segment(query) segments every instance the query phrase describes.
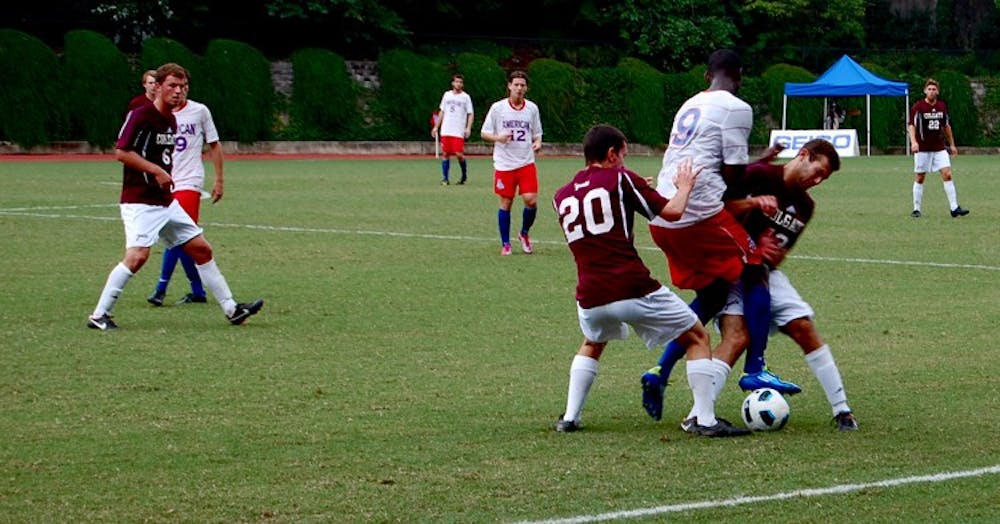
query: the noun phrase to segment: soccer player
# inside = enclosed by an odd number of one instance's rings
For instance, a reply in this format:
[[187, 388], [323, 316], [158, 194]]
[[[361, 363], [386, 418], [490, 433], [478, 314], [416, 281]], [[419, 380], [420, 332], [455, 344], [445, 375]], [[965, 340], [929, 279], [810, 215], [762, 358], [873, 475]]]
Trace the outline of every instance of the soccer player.
[[431, 135], [436, 138], [440, 132], [442, 149], [444, 156], [442, 163], [442, 185], [449, 185], [450, 160], [453, 155], [458, 159], [462, 175], [458, 185], [466, 184], [467, 176], [467, 165], [464, 154], [464, 148], [465, 140], [470, 136], [474, 115], [471, 97], [464, 90], [464, 76], [460, 74], [453, 74], [451, 82], [452, 89], [443, 93], [439, 108], [441, 112], [431, 131]]
[[[858, 423], [849, 406], [842, 378], [830, 348], [822, 339], [813, 321], [814, 313], [810, 305], [803, 300], [785, 273], [777, 269], [804, 231], [814, 212], [815, 204], [808, 191], [826, 180], [840, 168], [840, 158], [832, 143], [818, 138], [806, 143], [792, 160], [782, 165], [760, 162], [749, 165], [743, 183], [737, 188], [730, 188], [726, 206], [744, 225], [749, 234], [755, 239], [769, 234], [777, 239], [773, 249], [764, 254], [765, 262], [771, 269], [769, 276], [772, 325], [795, 341], [803, 351], [808, 366], [824, 390], [839, 431], [858, 431]], [[745, 350], [748, 338], [743, 317], [743, 302], [740, 286], [733, 286], [727, 303], [718, 319], [723, 341], [713, 352], [713, 357], [731, 367]], [[769, 216], [758, 211], [749, 200], [755, 195], [775, 195], [778, 201], [777, 210]], [[717, 399], [728, 377], [728, 368], [717, 365], [713, 398]]]
[[144, 89], [144, 93], [136, 96], [129, 102], [128, 109], [130, 111], [147, 104], [151, 104], [156, 97], [156, 92], [155, 92], [157, 84], [155, 78], [156, 70], [148, 70], [143, 73], [141, 80]]
[[[939, 171], [942, 179], [945, 193], [949, 202], [951, 217], [967, 216], [970, 212], [958, 204], [957, 193], [953, 179], [949, 155], [957, 156], [958, 152], [953, 135], [946, 103], [939, 99], [939, 83], [933, 79], [927, 79], [924, 89], [925, 99], [917, 101], [911, 108], [908, 127], [914, 160], [915, 181], [912, 190], [913, 206], [912, 217], [920, 219], [925, 176], [927, 172]], [[944, 138], [948, 141], [949, 147], [947, 150]]]
[[[223, 168], [223, 153], [218, 134], [210, 110], [205, 105], [187, 98], [189, 84], [181, 94], [181, 102], [172, 110], [177, 123], [171, 175], [173, 179], [173, 197], [197, 224], [199, 220], [201, 194], [204, 183], [205, 172], [202, 156], [203, 144], [209, 143], [209, 155], [214, 166], [215, 178], [211, 195], [212, 202], [216, 203], [222, 198], [224, 181]], [[146, 301], [156, 306], [162, 306], [171, 277], [178, 261], [180, 260], [192, 290], [177, 303], [207, 303], [206, 293], [193, 260], [179, 245], [164, 251], [160, 278], [153, 293]]]
[[750, 432], [715, 416], [712, 395], [712, 371], [708, 332], [696, 316], [682, 300], [652, 277], [635, 249], [633, 227], [636, 212], [649, 220], [658, 217], [669, 222], [681, 218], [696, 176], [690, 159], [681, 162], [676, 169], [675, 192], [669, 201], [652, 189], [643, 178], [623, 167], [627, 146], [625, 136], [613, 126], [599, 125], [590, 129], [584, 138], [586, 168], [576, 174], [570, 183], [556, 191], [553, 202], [561, 226], [577, 266], [578, 281], [576, 292], [578, 319], [585, 338], [571, 365], [566, 410], [554, 426], [557, 432], [571, 432], [581, 429], [580, 415], [590, 389], [596, 378], [600, 356], [609, 341], [626, 339], [630, 324], [649, 348], [661, 347], [667, 340], [676, 339], [687, 351], [687, 375], [695, 399], [691, 414], [680, 426], [687, 432], [712, 437], [740, 436]]
[[225, 279], [214, 260], [211, 246], [204, 237], [201, 229], [171, 195], [172, 178], [170, 173], [177, 126], [172, 110], [179, 105], [188, 82], [187, 70], [173, 62], [159, 67], [155, 74], [157, 98], [152, 104], [142, 106], [128, 114], [117, 141], [115, 156], [125, 167], [120, 201], [121, 215], [125, 230], [126, 246], [124, 258], [110, 273], [94, 310], [86, 322], [89, 328], [101, 330], [115, 329], [118, 325], [112, 320], [111, 312], [119, 297], [130, 280], [148, 260], [151, 246], [161, 237], [168, 247], [179, 245], [194, 259], [202, 281], [219, 303], [230, 323], [238, 326], [261, 309], [264, 301], [259, 299], [250, 303], [237, 303]]
[[498, 227], [502, 246], [500, 255], [509, 256], [512, 252], [510, 241], [511, 208], [518, 190], [523, 198], [522, 226], [518, 236], [522, 250], [525, 254], [531, 254], [533, 250], [529, 235], [529, 231], [536, 217], [538, 185], [535, 153], [541, 149], [543, 132], [537, 105], [524, 97], [527, 91], [527, 75], [522, 71], [512, 71], [508, 77], [508, 97], [492, 104], [482, 126], [481, 135], [484, 140], [494, 143], [493, 159], [494, 169], [494, 192], [499, 196]]
[[[748, 161], [748, 139], [752, 124], [752, 108], [736, 96], [742, 76], [740, 57], [732, 50], [721, 49], [710, 54], [706, 76], [709, 88], [688, 99], [677, 112], [659, 176], [657, 191], [666, 198], [672, 198], [676, 190], [673, 180], [679, 164], [691, 160], [702, 171], [691, 192], [690, 201], [682, 218], [672, 222], [656, 218], [650, 224], [651, 237], [667, 256], [672, 282], [679, 288], [696, 290], [696, 298], [689, 306], [705, 324], [723, 308], [731, 283], [739, 281], [744, 285], [745, 309], [751, 343], [740, 386], [745, 389], [769, 387], [790, 395], [802, 390], [796, 385], [782, 380], [766, 369], [763, 358], [770, 321], [770, 296], [767, 289], [767, 275], [759, 251], [743, 228], [724, 207], [723, 198], [728, 182], [741, 180]], [[644, 407], [653, 418], [659, 420], [662, 410], [663, 391], [674, 363], [686, 354], [675, 341], [665, 348], [657, 366], [646, 372], [642, 378]], [[774, 196], [758, 196], [753, 199], [754, 205], [768, 213], [774, 212]]]

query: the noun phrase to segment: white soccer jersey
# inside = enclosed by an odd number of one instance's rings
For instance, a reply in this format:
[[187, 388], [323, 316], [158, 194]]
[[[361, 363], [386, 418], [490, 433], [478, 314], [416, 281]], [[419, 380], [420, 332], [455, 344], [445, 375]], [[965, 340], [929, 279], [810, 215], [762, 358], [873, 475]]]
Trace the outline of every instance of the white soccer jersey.
[[692, 158], [695, 171], [701, 169], [690, 195], [686, 210], [679, 221], [669, 222], [658, 217], [652, 223], [658, 226], [670, 228], [683, 228], [715, 215], [723, 209], [722, 197], [727, 187], [721, 173], [723, 165], [745, 165], [749, 163], [748, 150], [748, 140], [752, 125], [752, 109], [748, 104], [724, 89], [700, 92], [687, 100], [678, 111], [674, 121], [669, 142], [658, 177], [657, 191], [669, 199], [677, 192], [674, 181], [679, 163], [688, 158]]
[[497, 135], [510, 134], [512, 138], [510, 142], [494, 144], [493, 157], [494, 169], [500, 171], [511, 171], [536, 162], [532, 146], [533, 140], [543, 134], [538, 106], [529, 100], [525, 100], [524, 106], [520, 109], [514, 109], [508, 99], [503, 99], [492, 105], [483, 123], [482, 132]]
[[174, 190], [190, 190], [201, 191], [203, 187], [205, 174], [204, 165], [202, 161], [202, 152], [204, 144], [218, 142], [219, 137], [209, 109], [203, 104], [188, 99], [185, 106], [174, 114], [177, 121], [177, 131], [175, 135], [175, 145], [171, 175], [174, 181]]
[[441, 114], [443, 119], [441, 125], [440, 132], [440, 136], [447, 136], [465, 138], [465, 132], [468, 115], [473, 115], [473, 107], [471, 98], [468, 93], [464, 92], [456, 94], [452, 89], [443, 94], [440, 105]]

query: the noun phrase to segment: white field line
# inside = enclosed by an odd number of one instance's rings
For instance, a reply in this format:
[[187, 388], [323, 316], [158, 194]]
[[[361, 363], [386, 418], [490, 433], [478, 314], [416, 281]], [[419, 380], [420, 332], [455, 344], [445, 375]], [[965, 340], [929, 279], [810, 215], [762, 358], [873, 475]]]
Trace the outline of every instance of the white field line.
[[978, 469], [890, 479], [866, 483], [836, 485], [824, 488], [813, 488], [779, 493], [771, 495], [747, 496], [670, 505], [605, 513], [536, 521], [523, 521], [519, 524], [573, 524], [637, 518], [704, 509], [710, 509], [760, 503], [802, 497], [811, 497], [844, 494], [872, 488], [888, 488], [919, 483], [940, 483], [955, 479], [978, 477], [994, 474], [1000, 474], [1000, 464]]
[[[278, 226], [205, 222], [201, 225], [209, 228], [213, 227], [260, 230], [266, 231], [379, 236], [390, 237], [487, 242], [496, 242], [496, 238], [488, 238], [454, 235], [442, 235], [384, 231], [330, 228], [311, 228], [291, 226]], [[815, 256], [792, 254], [788, 258], [829, 262], [846, 262], [868, 264], [913, 266], [994, 271], [1000, 271], [1000, 266], [991, 266], [987, 265], [917, 261]], [[100, 221], [121, 220], [118, 216], [104, 217], [68, 214], [42, 213], [38, 211], [51, 211], [118, 207], [117, 203], [81, 206], [56, 206], [0, 209], [0, 216], [18, 216], [42, 218], [65, 218]], [[534, 244], [564, 245], [564, 240], [550, 241], [533, 239]], [[658, 251], [656, 247], [639, 247], [643, 250]]]

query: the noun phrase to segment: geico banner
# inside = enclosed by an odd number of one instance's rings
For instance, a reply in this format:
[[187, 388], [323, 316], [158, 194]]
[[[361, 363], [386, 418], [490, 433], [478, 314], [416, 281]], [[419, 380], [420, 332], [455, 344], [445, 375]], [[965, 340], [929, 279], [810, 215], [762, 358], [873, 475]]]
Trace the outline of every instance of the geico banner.
[[811, 140], [819, 138], [824, 139], [832, 143], [841, 157], [854, 156], [860, 156], [857, 132], [853, 129], [841, 129], [837, 130], [772, 130], [769, 144], [773, 145], [779, 143], [786, 147], [778, 156], [782, 158], [793, 158], [803, 146]]

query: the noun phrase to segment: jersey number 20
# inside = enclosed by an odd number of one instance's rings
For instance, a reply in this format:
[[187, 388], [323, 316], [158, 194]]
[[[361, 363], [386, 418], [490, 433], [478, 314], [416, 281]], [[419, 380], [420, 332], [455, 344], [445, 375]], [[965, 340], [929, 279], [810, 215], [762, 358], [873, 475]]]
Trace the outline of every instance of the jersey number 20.
[[[582, 200], [574, 196], [567, 197], [560, 202], [558, 211], [561, 218], [561, 224], [569, 244], [586, 236], [584, 230], [592, 235], [598, 235], [609, 232], [613, 228], [614, 224], [610, 194], [603, 188], [596, 188], [589, 191], [583, 196]], [[594, 209], [599, 207], [599, 213]]]

